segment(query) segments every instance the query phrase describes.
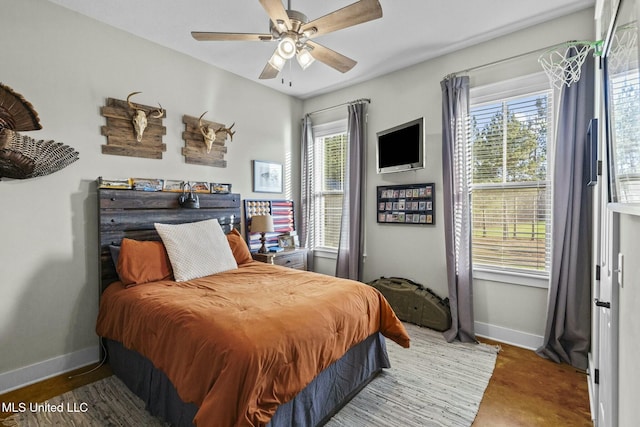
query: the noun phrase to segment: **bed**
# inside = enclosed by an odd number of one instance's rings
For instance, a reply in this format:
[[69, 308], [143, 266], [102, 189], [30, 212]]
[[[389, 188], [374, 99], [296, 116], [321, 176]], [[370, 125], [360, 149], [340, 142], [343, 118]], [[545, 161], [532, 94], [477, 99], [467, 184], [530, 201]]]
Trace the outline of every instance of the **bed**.
[[[144, 400], [149, 411], [178, 426], [321, 426], [382, 370], [389, 367], [384, 336], [405, 347], [409, 347], [409, 336], [383, 296], [372, 287], [356, 282], [247, 260], [246, 245], [237, 231], [240, 226], [240, 196], [236, 194], [200, 194], [200, 209], [179, 208], [176, 193], [148, 193], [129, 190], [98, 189], [100, 238], [101, 299], [96, 331], [104, 340], [112, 369], [130, 389]], [[204, 276], [190, 277], [176, 261], [174, 242], [167, 237], [167, 229], [184, 241], [183, 231], [205, 226], [221, 228], [237, 266]], [[167, 255], [150, 279], [145, 276], [153, 262], [132, 263], [132, 269], [146, 279], [131, 284], [126, 264], [141, 247], [166, 250]], [[167, 263], [171, 263], [172, 275], [165, 274]], [[216, 250], [216, 259], [229, 259]], [[199, 243], [205, 233], [197, 231]], [[234, 246], [239, 238], [244, 246]]]

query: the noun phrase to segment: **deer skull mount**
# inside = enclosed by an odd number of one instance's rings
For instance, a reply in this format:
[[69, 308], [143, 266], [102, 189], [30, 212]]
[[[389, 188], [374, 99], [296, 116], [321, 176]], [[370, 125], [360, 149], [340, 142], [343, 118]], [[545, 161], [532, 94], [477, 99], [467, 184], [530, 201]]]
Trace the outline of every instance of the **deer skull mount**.
[[229, 136], [232, 142], [233, 140], [233, 136], [236, 132], [231, 130], [235, 124], [235, 122], [228, 128], [224, 126], [216, 129], [213, 128], [209, 125], [203, 125], [202, 119], [207, 112], [206, 110], [200, 117], [198, 121], [198, 126], [202, 135], [207, 149], [207, 153], [211, 153], [212, 143], [217, 139], [217, 134], [222, 132], [226, 133], [224, 140]]
[[127, 97], [127, 102], [132, 112], [132, 121], [136, 135], [136, 139], [138, 142], [142, 142], [143, 135], [148, 123], [147, 114], [154, 118], [159, 118], [163, 117], [164, 113], [160, 104], [159, 103], [160, 108], [153, 110], [148, 113], [142, 109], [136, 107], [131, 103], [130, 98], [135, 95], [142, 92], [132, 92]]
[[204, 138], [204, 142], [207, 149], [207, 153], [211, 152], [213, 142], [216, 138], [216, 131], [212, 127], [207, 125], [203, 125], [202, 119], [207, 112], [206, 110], [200, 117], [198, 123], [199, 128]]

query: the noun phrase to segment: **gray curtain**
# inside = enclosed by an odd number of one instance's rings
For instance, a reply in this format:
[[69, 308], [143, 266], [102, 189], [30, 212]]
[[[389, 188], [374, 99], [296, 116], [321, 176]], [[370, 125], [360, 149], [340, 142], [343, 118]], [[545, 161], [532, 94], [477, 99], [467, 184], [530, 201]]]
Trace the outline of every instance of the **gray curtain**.
[[340, 237], [336, 266], [336, 276], [356, 280], [362, 280], [364, 245], [364, 234], [363, 230], [364, 224], [364, 177], [366, 153], [366, 116], [367, 102], [348, 105], [348, 123], [347, 132], [348, 136], [347, 157], [344, 184], [343, 209], [342, 214]]
[[312, 121], [308, 115], [302, 120], [301, 149], [301, 201], [302, 209], [301, 224], [299, 228], [299, 235], [301, 246], [308, 249], [307, 256], [307, 266], [310, 271], [314, 271], [314, 249], [316, 245], [317, 228], [318, 204], [315, 195], [315, 182], [314, 159], [315, 153], [314, 140], [312, 128]]
[[586, 139], [588, 124], [594, 113], [594, 60], [588, 60], [583, 63], [580, 80], [569, 87], [563, 87], [560, 102], [554, 164], [553, 191], [551, 274], [548, 301], [546, 326], [543, 346], [536, 350], [538, 354], [558, 362], [564, 362], [580, 369], [588, 369], [588, 352], [590, 348], [591, 314], [591, 264], [592, 202], [591, 187], [587, 187], [588, 177], [588, 150]]
[[463, 342], [476, 342], [474, 328], [471, 253], [471, 234], [469, 180], [467, 168], [467, 131], [469, 92], [469, 76], [448, 76], [441, 82], [442, 96], [442, 151], [443, 183], [445, 243], [448, 287], [452, 321], [452, 327], [443, 333], [448, 342], [458, 339]]

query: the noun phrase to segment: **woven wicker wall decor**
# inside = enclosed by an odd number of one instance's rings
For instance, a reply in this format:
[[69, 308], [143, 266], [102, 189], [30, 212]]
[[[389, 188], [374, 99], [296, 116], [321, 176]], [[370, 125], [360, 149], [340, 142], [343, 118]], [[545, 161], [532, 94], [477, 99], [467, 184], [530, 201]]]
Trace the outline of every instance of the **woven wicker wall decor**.
[[227, 148], [225, 145], [228, 134], [221, 131], [216, 133], [209, 152], [207, 152], [207, 145], [204, 137], [201, 131], [200, 122], [205, 126], [211, 129], [219, 129], [227, 127], [222, 124], [187, 115], [183, 115], [183, 122], [185, 125], [185, 129], [182, 135], [185, 145], [182, 149], [182, 153], [185, 157], [185, 162], [189, 164], [195, 164], [226, 168], [227, 163], [223, 156], [227, 153]]
[[[166, 146], [163, 142], [163, 135], [166, 135], [166, 128], [163, 124], [163, 117], [167, 116], [164, 109], [111, 98], [107, 98], [105, 106], [101, 108], [101, 113], [106, 119], [107, 124], [101, 128], [101, 134], [107, 137], [107, 144], [102, 146], [102, 154], [138, 157], [154, 159], [162, 159], [162, 153], [166, 151]], [[135, 110], [142, 110], [146, 115], [147, 125], [139, 142], [133, 122]], [[157, 117], [161, 111], [163, 116]]]

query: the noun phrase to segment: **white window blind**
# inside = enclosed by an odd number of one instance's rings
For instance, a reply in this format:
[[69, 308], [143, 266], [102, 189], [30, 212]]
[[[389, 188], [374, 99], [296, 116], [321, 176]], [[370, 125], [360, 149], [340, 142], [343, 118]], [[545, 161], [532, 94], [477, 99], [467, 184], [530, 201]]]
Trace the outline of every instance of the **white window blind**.
[[613, 136], [612, 141], [613, 173], [615, 185], [615, 190], [613, 196], [614, 202], [633, 203], [640, 203], [640, 156], [638, 148], [640, 144], [640, 123], [638, 119], [640, 112], [640, 104], [637, 97], [640, 92], [640, 77], [637, 69], [625, 69], [619, 70], [609, 79], [612, 131]]
[[320, 185], [315, 188], [319, 190], [316, 195], [320, 212], [319, 227], [318, 246], [325, 248], [337, 250], [339, 242], [342, 213], [347, 147], [346, 120], [323, 126], [314, 127], [316, 154], [317, 163], [314, 169], [319, 172]]
[[470, 111], [469, 136], [471, 189], [472, 239], [472, 256], [474, 268], [503, 271], [523, 272], [548, 275], [550, 262], [551, 204], [551, 182], [549, 176], [547, 151], [551, 148], [552, 112], [552, 93], [549, 89], [509, 96], [502, 92], [499, 99], [488, 100], [486, 95], [482, 96], [484, 103], [474, 103], [473, 92]]

